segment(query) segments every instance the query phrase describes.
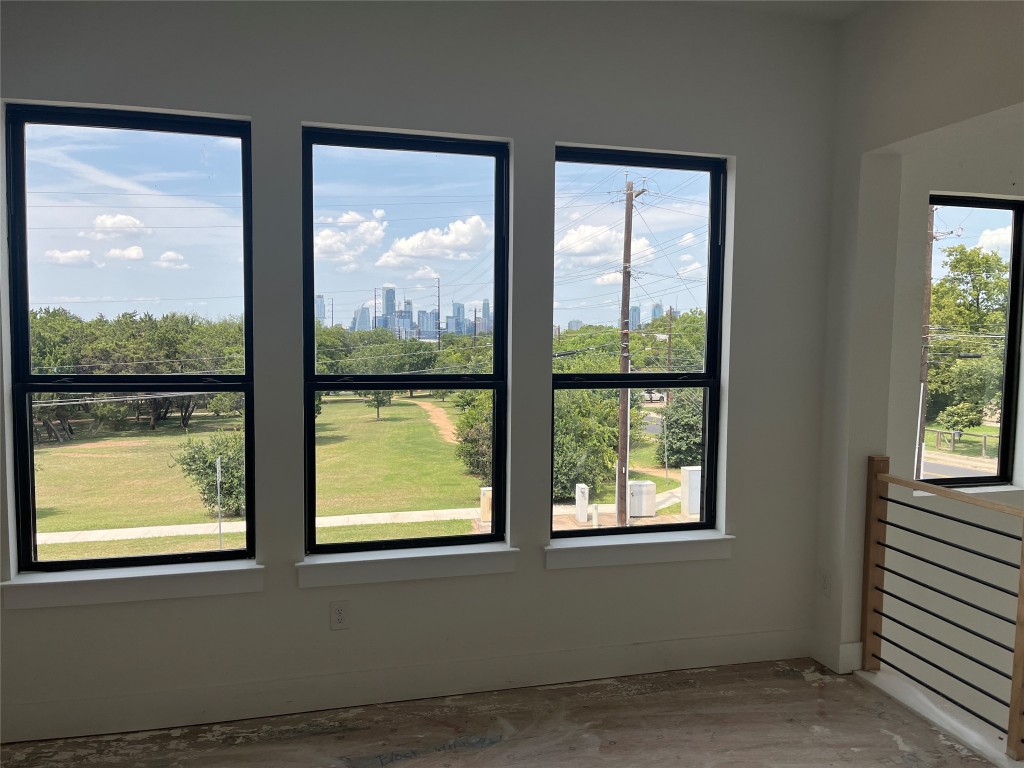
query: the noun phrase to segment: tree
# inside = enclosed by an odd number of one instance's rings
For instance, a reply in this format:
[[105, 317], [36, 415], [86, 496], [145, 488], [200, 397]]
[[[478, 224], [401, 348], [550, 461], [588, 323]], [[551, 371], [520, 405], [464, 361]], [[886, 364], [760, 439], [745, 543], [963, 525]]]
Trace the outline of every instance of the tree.
[[174, 460], [191, 484], [198, 490], [203, 504], [213, 514], [217, 512], [218, 490], [216, 464], [217, 458], [221, 458], [220, 508], [223, 515], [240, 517], [244, 515], [246, 507], [245, 480], [245, 452], [244, 435], [241, 430], [223, 430], [213, 434], [209, 440], [199, 441], [189, 435], [181, 446], [181, 453]]
[[464, 463], [468, 473], [481, 479], [484, 485], [491, 485], [493, 458], [493, 400], [491, 391], [471, 392], [473, 398], [459, 417], [456, 426], [457, 445], [456, 454]]
[[373, 390], [365, 393], [366, 406], [372, 408], [376, 408], [376, 420], [380, 422], [380, 408], [390, 406], [395, 392], [388, 390]]
[[936, 420], [940, 427], [956, 432], [962, 432], [981, 425], [982, 417], [981, 411], [973, 404], [964, 402], [949, 406], [940, 413]]
[[601, 390], [556, 390], [554, 399], [553, 482], [552, 492], [554, 500], [574, 498], [576, 484], [582, 483], [594, 488], [614, 479], [618, 426], [618, 399]]
[[704, 440], [703, 435], [704, 420], [702, 391], [695, 389], [676, 390], [671, 401], [662, 410], [664, 422], [662, 431], [657, 435], [657, 455], [662, 464], [667, 460], [668, 468], [702, 465]]
[[1009, 264], [996, 252], [956, 245], [944, 249], [943, 265], [948, 273], [934, 283], [932, 291], [928, 348], [928, 385], [927, 418], [932, 419], [952, 405], [966, 402], [981, 410], [998, 410], [998, 398], [1001, 388], [1005, 353], [1009, 284]]
[[225, 414], [231, 414], [242, 415], [244, 410], [245, 400], [244, 394], [240, 392], [221, 392], [212, 397], [207, 406], [209, 410], [218, 416]]

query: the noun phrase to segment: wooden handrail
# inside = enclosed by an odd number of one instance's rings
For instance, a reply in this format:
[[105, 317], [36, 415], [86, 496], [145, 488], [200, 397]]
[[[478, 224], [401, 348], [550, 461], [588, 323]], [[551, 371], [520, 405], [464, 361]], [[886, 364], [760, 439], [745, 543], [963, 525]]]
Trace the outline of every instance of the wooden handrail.
[[1020, 518], [1024, 518], [1024, 509], [982, 498], [975, 494], [970, 494], [950, 488], [921, 481], [907, 479], [887, 473], [879, 474], [880, 481], [910, 489], [921, 491], [967, 504], [999, 512]]
[[[1003, 504], [950, 488], [921, 481], [903, 478], [889, 473], [889, 457], [873, 456], [868, 458], [868, 467], [865, 530], [864, 573], [862, 604], [862, 638], [863, 656], [862, 665], [865, 670], [876, 670], [880, 668], [881, 644], [881, 624], [882, 594], [878, 589], [884, 587], [885, 533], [886, 498], [890, 484], [1009, 515], [1016, 518], [1024, 518], [1024, 508]], [[1013, 760], [1024, 761], [1024, 542], [1022, 542], [1022, 568], [1020, 569], [1011, 678], [1011, 693], [1007, 729], [1006, 752]]]

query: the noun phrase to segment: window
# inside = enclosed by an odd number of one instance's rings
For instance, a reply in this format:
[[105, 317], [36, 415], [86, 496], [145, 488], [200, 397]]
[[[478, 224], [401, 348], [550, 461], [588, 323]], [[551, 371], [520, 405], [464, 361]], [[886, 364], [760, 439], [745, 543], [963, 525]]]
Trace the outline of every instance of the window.
[[921, 382], [916, 465], [917, 477], [942, 485], [977, 485], [1010, 483], [1020, 390], [1021, 317], [1024, 298], [1024, 259], [1021, 239], [1024, 235], [1024, 201], [936, 195], [930, 198], [926, 286], [921, 362]]
[[500, 143], [308, 128], [304, 130], [305, 238], [305, 306], [307, 521], [307, 552], [316, 553], [497, 541], [504, 539], [504, 513], [508, 147]]
[[647, 531], [714, 527], [716, 462], [720, 389], [725, 160], [673, 155], [560, 147], [557, 151], [554, 250], [553, 384], [554, 388], [552, 536], [557, 537], [618, 533], [635, 526]]
[[247, 123], [143, 113], [8, 105], [11, 313], [18, 556], [22, 572], [245, 558], [254, 555], [252, 495], [252, 412], [249, 205], [249, 127]]

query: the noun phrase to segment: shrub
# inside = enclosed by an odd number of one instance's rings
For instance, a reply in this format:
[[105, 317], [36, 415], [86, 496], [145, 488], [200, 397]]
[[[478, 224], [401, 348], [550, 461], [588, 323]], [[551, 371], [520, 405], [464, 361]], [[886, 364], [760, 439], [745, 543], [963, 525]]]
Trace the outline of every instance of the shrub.
[[209, 440], [199, 441], [189, 435], [181, 447], [181, 453], [173, 458], [191, 484], [198, 490], [203, 504], [212, 514], [216, 514], [218, 497], [216, 459], [221, 458], [220, 508], [223, 515], [239, 517], [244, 515], [246, 507], [245, 478], [245, 452], [244, 433], [239, 430], [226, 430], [215, 433]]
[[949, 430], [962, 432], [981, 425], [982, 419], [981, 409], [973, 403], [963, 402], [948, 407], [939, 414], [936, 421], [941, 427]]

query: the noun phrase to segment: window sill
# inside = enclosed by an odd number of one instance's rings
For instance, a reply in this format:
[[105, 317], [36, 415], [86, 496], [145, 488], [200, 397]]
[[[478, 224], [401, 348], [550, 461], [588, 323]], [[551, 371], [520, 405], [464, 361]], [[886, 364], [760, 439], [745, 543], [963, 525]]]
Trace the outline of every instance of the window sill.
[[[1002, 485], [957, 486], [950, 489], [969, 494], [1002, 493], [1008, 493], [1021, 492], [1024, 488], [1015, 485], [1006, 484]], [[929, 497], [937, 495], [926, 491], [915, 490], [912, 495], [915, 497]]]
[[553, 569], [613, 566], [720, 559], [731, 558], [732, 543], [735, 537], [715, 530], [702, 530], [647, 534], [630, 534], [559, 539], [553, 540], [546, 549], [546, 568]]
[[299, 588], [322, 587], [507, 573], [514, 571], [518, 549], [510, 547], [504, 542], [445, 547], [391, 550], [320, 555], [311, 555], [296, 565]]
[[0, 584], [4, 608], [9, 609], [42, 608], [237, 594], [263, 591], [264, 567], [254, 562], [246, 560], [229, 562], [210, 562], [108, 569], [19, 574]]

